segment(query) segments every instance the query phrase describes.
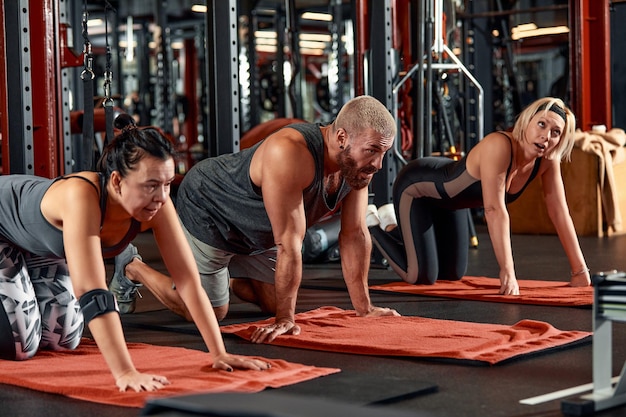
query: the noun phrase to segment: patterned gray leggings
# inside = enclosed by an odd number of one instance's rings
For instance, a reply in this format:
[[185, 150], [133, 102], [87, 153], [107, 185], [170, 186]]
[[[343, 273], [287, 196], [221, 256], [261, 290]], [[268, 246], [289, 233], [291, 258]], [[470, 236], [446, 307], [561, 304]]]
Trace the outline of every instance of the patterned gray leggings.
[[73, 349], [78, 346], [83, 330], [83, 319], [79, 304], [74, 294], [65, 260], [44, 258], [25, 252], [11, 244], [0, 240], [0, 358], [12, 360], [22, 360], [30, 358], [41, 348], [56, 350]]

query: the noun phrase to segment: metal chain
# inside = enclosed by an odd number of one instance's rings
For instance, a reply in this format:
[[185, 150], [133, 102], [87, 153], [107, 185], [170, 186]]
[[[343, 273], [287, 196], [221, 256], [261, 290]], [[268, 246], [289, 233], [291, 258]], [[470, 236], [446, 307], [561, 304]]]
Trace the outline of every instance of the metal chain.
[[89, 40], [88, 35], [88, 27], [89, 14], [87, 10], [87, 4], [86, 0], [84, 2], [84, 7], [82, 23], [82, 34], [84, 41], [84, 46], [83, 50], [84, 58], [84, 69], [81, 74], [81, 79], [85, 81], [86, 80], [92, 80], [96, 77], [93, 71], [93, 63], [92, 46]]
[[108, 1], [106, 1], [105, 8], [105, 33], [106, 55], [106, 63], [104, 75], [104, 97], [103, 107], [114, 107], [114, 102], [111, 96], [111, 91], [112, 79], [113, 75], [111, 69], [111, 48], [109, 42], [108, 17], [108, 13], [111, 9], [114, 13], [115, 10]]

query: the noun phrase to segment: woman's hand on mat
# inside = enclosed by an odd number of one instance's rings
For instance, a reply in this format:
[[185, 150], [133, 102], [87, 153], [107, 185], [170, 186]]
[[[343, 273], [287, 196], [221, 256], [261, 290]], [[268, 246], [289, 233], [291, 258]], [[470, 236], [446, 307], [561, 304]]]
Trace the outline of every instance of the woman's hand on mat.
[[501, 276], [501, 280], [500, 295], [520, 295], [519, 286], [516, 278], [509, 276]]
[[247, 356], [235, 355], [224, 353], [214, 359], [213, 369], [214, 368], [225, 370], [231, 373], [235, 368], [239, 369], [260, 370], [266, 370], [271, 368], [271, 363], [261, 360], [252, 358]]
[[400, 315], [395, 309], [387, 308], [383, 307], [371, 306], [367, 313], [362, 316], [367, 317], [372, 317], [393, 316], [400, 316]]
[[141, 373], [135, 370], [131, 370], [118, 377], [116, 381], [117, 386], [121, 392], [125, 392], [129, 388], [136, 392], [147, 391], [156, 391], [171, 383], [163, 376]]
[[270, 325], [256, 328], [251, 337], [251, 341], [254, 343], [261, 343], [265, 342], [270, 343], [278, 336], [284, 334], [299, 335], [301, 331], [300, 327], [292, 321], [288, 320], [280, 320]]
[[590, 286], [591, 282], [589, 270], [585, 270], [587, 271], [581, 271], [580, 273], [572, 274], [570, 280], [570, 286], [575, 287], [583, 287]]

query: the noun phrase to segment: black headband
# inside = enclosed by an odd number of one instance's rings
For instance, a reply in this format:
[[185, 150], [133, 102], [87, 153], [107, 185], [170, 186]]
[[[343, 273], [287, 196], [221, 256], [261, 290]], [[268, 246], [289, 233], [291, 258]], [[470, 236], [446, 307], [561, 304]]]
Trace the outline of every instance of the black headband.
[[[560, 116], [565, 122], [567, 122], [567, 118], [565, 110], [556, 104], [552, 104], [552, 105], [548, 110], [553, 112]], [[542, 110], [546, 110], [546, 104], [542, 104], [537, 110], [537, 113]]]

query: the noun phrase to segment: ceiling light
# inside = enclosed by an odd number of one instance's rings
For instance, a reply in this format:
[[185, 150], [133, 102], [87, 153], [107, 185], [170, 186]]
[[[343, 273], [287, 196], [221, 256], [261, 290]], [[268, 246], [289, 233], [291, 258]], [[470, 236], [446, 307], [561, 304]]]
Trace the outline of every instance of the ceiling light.
[[327, 13], [322, 13], [306, 12], [301, 15], [301, 19], [308, 20], [327, 21], [331, 21], [333, 20], [332, 15], [331, 15]]
[[194, 4], [193, 6], [192, 4], [191, 11], [193, 12], [202, 13], [206, 13], [207, 11], [208, 10], [206, 5], [198, 4]]
[[524, 31], [533, 30], [537, 29], [537, 27], [535, 23], [524, 23], [526, 24], [521, 24], [517, 26], [512, 28], [511, 31], [513, 33], [518, 33]]
[[255, 48], [257, 52], [262, 52], [275, 53], [277, 52], [277, 48], [276, 46], [266, 45], [256, 45]]
[[324, 50], [318, 49], [303, 48], [299, 50], [302, 55], [311, 55], [320, 56], [324, 55]]
[[275, 39], [278, 37], [277, 36], [276, 32], [270, 31], [255, 31], [254, 34], [255, 38], [266, 38]]
[[311, 41], [330, 42], [331, 40], [331, 35], [329, 34], [315, 33], [300, 33], [298, 38], [302, 41]]
[[100, 18], [93, 18], [95, 19], [90, 19], [87, 21], [87, 25], [88, 27], [92, 27], [103, 26], [104, 24], [104, 20]]
[[554, 26], [556, 27], [535, 28], [537, 29], [526, 30], [516, 33], [512, 33], [512, 40], [518, 40], [524, 38], [541, 36], [562, 34], [565, 33], [569, 33], [569, 28], [566, 26]]
[[256, 45], [272, 45], [276, 46], [278, 43], [276, 39], [270, 38], [256, 38], [255, 41]]
[[321, 49], [323, 50], [326, 46], [326, 43], [317, 41], [312, 41], [300, 40], [299, 43], [300, 48]]

